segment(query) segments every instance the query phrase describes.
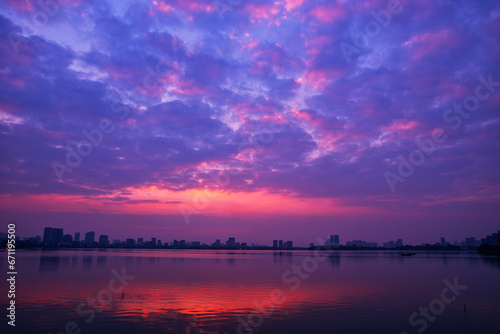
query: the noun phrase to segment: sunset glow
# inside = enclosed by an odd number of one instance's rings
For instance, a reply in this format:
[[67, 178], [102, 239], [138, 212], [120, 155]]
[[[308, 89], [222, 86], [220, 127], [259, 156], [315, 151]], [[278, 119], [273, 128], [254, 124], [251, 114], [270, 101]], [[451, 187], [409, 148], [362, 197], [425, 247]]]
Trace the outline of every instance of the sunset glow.
[[162, 229], [176, 233], [157, 236], [165, 240], [195, 235], [194, 225], [204, 231], [201, 241], [208, 242], [235, 234], [240, 240], [250, 236], [258, 243], [286, 237], [304, 245], [320, 236], [338, 233], [349, 239], [403, 238], [418, 244], [445, 235], [451, 239], [489, 233], [497, 227], [500, 214], [499, 198], [500, 62], [500, 6], [494, 1], [464, 1], [458, 8], [444, 1], [302, 1], [221, 1], [201, 0], [109, 1], [99, 5], [86, 1], [66, 1], [48, 14], [34, 1], [6, 1], [0, 3], [0, 54], [1, 201], [0, 216], [6, 221], [19, 221], [19, 234], [40, 234], [48, 222], [73, 233], [85, 228], [121, 238], [143, 223], [145, 234], [152, 235]]

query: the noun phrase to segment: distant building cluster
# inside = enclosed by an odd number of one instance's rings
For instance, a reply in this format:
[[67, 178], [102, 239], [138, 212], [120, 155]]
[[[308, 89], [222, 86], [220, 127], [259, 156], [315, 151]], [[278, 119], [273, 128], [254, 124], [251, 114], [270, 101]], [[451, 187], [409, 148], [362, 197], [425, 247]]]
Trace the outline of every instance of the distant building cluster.
[[500, 229], [497, 233], [493, 233], [490, 235], [486, 236], [486, 238], [482, 238], [480, 243], [482, 244], [493, 245], [499, 245], [500, 243]]
[[[108, 235], [100, 235], [96, 240], [96, 233], [93, 231], [86, 232], [82, 240], [80, 232], [76, 232], [74, 236], [64, 233], [62, 228], [44, 227], [43, 237], [37, 236], [22, 239], [22, 245], [29, 247], [90, 247], [95, 248], [99, 247], [126, 248], [160, 248], [183, 249], [269, 249], [280, 250], [307, 249], [293, 246], [293, 241], [275, 240], [272, 241], [272, 246], [264, 245], [260, 245], [253, 243], [249, 245], [245, 242], [237, 242], [235, 237], [229, 237], [224, 243], [218, 238], [214, 243], [206, 244], [199, 241], [174, 240], [170, 243], [161, 241], [153, 237], [150, 241], [146, 241], [141, 237], [136, 239], [132, 238], [128, 238], [123, 241], [118, 239], [110, 240]], [[461, 242], [455, 241], [453, 245], [446, 241], [444, 237], [434, 244], [424, 244], [416, 246], [403, 245], [403, 240], [389, 241], [382, 244], [382, 248], [386, 249], [414, 247], [424, 247], [436, 249], [443, 247], [459, 249], [467, 249], [476, 248], [482, 245], [500, 245], [500, 230], [479, 240], [474, 237], [467, 238]], [[339, 235], [330, 235], [327, 240], [316, 246], [310, 242], [309, 249], [319, 247], [344, 249], [349, 248], [380, 248], [376, 242], [371, 242], [360, 240], [353, 240], [345, 243], [345, 246], [341, 245]], [[0, 233], [0, 242], [7, 243], [7, 233]], [[15, 240], [20, 241], [19, 236]]]
[[[31, 244], [52, 247], [58, 246], [69, 247], [101, 247], [124, 248], [156, 248], [195, 249], [212, 248], [221, 249], [244, 249], [266, 247], [254, 244], [250, 246], [246, 243], [236, 242], [236, 237], [229, 237], [227, 241], [223, 243], [218, 239], [210, 245], [197, 241], [186, 242], [186, 240], [174, 240], [170, 243], [165, 243], [153, 237], [150, 241], [145, 241], [144, 238], [128, 238], [123, 241], [119, 239], [110, 240], [108, 235], [100, 235], [96, 241], [96, 233], [93, 231], [86, 232], [83, 240], [80, 240], [81, 232], [76, 232], [74, 236], [68, 234], [64, 234], [62, 228], [45, 227], [43, 237], [38, 236], [34, 238], [29, 238], [24, 241]], [[285, 249], [292, 249], [293, 245], [291, 241], [287, 241]]]
[[346, 242], [346, 246], [349, 247], [356, 247], [363, 248], [361, 247], [368, 248], [374, 248], [378, 247], [378, 244], [375, 242], [369, 242], [361, 240], [354, 240], [350, 242]]
[[293, 243], [292, 241], [288, 241], [284, 242], [283, 240], [273, 240], [273, 244], [272, 249], [286, 249], [288, 250], [293, 249]]
[[383, 244], [383, 248], [394, 248], [403, 246], [403, 242], [402, 239], [398, 239], [395, 241], [391, 241], [384, 243]]
[[339, 247], [340, 245], [340, 239], [339, 235], [330, 235], [330, 236], [324, 244], [325, 247]]
[[[496, 232], [498, 233], [492, 233], [492, 234], [485, 237], [486, 238], [477, 239], [474, 237], [469, 237], [464, 240], [460, 242], [456, 241], [452, 245], [463, 247], [461, 248], [476, 248], [482, 245], [491, 245], [491, 246], [500, 244], [500, 230]], [[444, 246], [448, 245], [450, 244], [444, 240], [446, 239], [442, 238], [441, 237], [441, 242], [440, 244]]]
[[[44, 230], [43, 239], [43, 243], [48, 244], [53, 244], [62, 243], [63, 241], [63, 237], [65, 237], [63, 234], [63, 229], [61, 228], [56, 228], [46, 227]], [[71, 237], [71, 234], [67, 236]]]

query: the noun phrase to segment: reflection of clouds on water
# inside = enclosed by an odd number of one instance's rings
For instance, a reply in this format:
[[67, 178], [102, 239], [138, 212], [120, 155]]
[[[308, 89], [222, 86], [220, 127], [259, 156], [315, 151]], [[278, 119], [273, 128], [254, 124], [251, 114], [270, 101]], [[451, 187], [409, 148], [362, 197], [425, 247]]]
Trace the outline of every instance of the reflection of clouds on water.
[[[407, 324], [408, 315], [422, 304], [420, 299], [427, 293], [433, 293], [441, 283], [443, 271], [459, 271], [464, 283], [472, 282], [466, 296], [491, 305], [493, 309], [481, 310], [483, 319], [488, 324], [493, 323], [493, 310], [500, 308], [500, 302], [490, 296], [499, 290], [493, 279], [500, 266], [499, 259], [463, 253], [440, 254], [436, 253], [422, 254], [409, 258], [403, 257], [398, 253], [381, 252], [371, 253], [334, 251], [324, 253], [326, 261], [318, 261], [318, 268], [302, 281], [300, 287], [294, 291], [289, 288], [293, 285], [281, 282], [283, 272], [304, 263], [304, 259], [314, 257], [315, 251], [272, 252], [248, 251], [244, 254], [215, 254], [190, 252], [150, 251], [126, 252], [111, 249], [107, 254], [95, 251], [68, 250], [22, 254], [19, 259], [20, 271], [27, 283], [18, 303], [26, 306], [38, 327], [46, 332], [57, 331], [71, 318], [81, 322], [84, 318], [75, 314], [75, 307], [106, 287], [110, 278], [109, 271], [101, 268], [126, 268], [126, 274], [135, 276], [133, 283], [125, 287], [123, 299], [119, 293], [110, 306], [96, 315], [96, 320], [82, 331], [95, 334], [117, 331], [121, 333], [162, 332], [173, 333], [237, 333], [238, 317], [246, 317], [255, 310], [255, 301], [262, 303], [268, 301], [273, 290], [280, 289], [285, 293], [286, 302], [275, 306], [273, 314], [267, 317], [257, 333], [322, 333], [324, 328], [336, 328], [340, 332], [354, 332], [387, 333], [393, 326], [397, 331]], [[470, 326], [457, 327], [453, 317], [441, 317], [442, 326], [463, 334]], [[476, 315], [471, 308], [467, 315], [473, 324]], [[485, 277], [481, 284], [473, 284], [476, 277]], [[19, 333], [31, 333], [27, 330]]]

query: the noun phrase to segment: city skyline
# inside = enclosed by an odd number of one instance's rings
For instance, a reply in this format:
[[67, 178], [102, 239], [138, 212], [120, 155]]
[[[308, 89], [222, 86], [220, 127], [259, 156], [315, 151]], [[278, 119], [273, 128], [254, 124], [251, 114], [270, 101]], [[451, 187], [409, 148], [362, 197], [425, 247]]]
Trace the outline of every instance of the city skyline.
[[[280, 239], [274, 239], [269, 243], [256, 243], [252, 241], [238, 242], [235, 241], [236, 237], [228, 237], [227, 242], [221, 242], [220, 238], [215, 241], [190, 240], [179, 238], [167, 239], [163, 239], [155, 237], [147, 238], [137, 236], [133, 237], [131, 236], [121, 239], [102, 234], [98, 234], [94, 231], [89, 231], [84, 234], [85, 238], [81, 241], [79, 239], [82, 232], [73, 232], [74, 236], [68, 233], [64, 234], [63, 228], [49, 227], [45, 227], [39, 241], [46, 244], [62, 243], [73, 244], [71, 243], [110, 245], [116, 242], [125, 243], [132, 239], [136, 246], [142, 245], [159, 246], [172, 246], [178, 242], [186, 244], [195, 243], [199, 245], [212, 246], [216, 244], [233, 248], [236, 244], [240, 244], [270, 247], [276, 249], [291, 249], [294, 247], [307, 247], [306, 245], [297, 245], [294, 240]], [[309, 247], [332, 247], [347, 246], [392, 248], [405, 246], [434, 245], [444, 246], [451, 245], [458, 245], [476, 247], [484, 243], [492, 245], [500, 234], [500, 230], [484, 237], [466, 237], [461, 240], [448, 240], [444, 237], [440, 237], [436, 242], [426, 242], [418, 244], [404, 243], [402, 238], [380, 242], [369, 240], [354, 239], [341, 243], [339, 234], [331, 234], [325, 238], [319, 237], [313, 242], [308, 243]], [[36, 236], [30, 236], [22, 238], [25, 240], [32, 239]]]

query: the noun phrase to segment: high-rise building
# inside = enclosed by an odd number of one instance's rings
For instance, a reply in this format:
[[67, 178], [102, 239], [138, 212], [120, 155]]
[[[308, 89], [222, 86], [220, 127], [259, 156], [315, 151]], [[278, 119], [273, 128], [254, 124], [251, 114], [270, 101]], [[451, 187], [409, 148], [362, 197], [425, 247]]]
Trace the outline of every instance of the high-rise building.
[[334, 235], [333, 238], [333, 246], [338, 247], [339, 247], [340, 243], [339, 235]]
[[383, 243], [383, 247], [386, 248], [392, 248], [396, 247], [396, 245], [394, 241], [388, 241], [390, 242]]
[[[378, 244], [375, 242], [368, 242], [361, 240], [354, 240], [351, 242], [346, 242], [346, 246], [351, 247], [370, 247], [374, 248], [378, 247]], [[389, 244], [393, 245], [395, 244], [393, 240], [388, 243], [385, 244]]]
[[465, 245], [469, 247], [474, 247], [476, 246], [476, 242], [475, 237], [469, 237], [471, 238], [466, 238], [465, 241]]
[[283, 249], [284, 248], [283, 241], [284, 240], [279, 240], [279, 241], [278, 245], [279, 249]]
[[397, 239], [396, 244], [395, 243], [396, 247], [398, 247], [403, 246], [403, 242], [402, 239]]
[[43, 243], [50, 244], [56, 244], [62, 242], [63, 236], [63, 229], [61, 228], [57, 228], [45, 227], [44, 230]]
[[184, 240], [180, 240], [179, 245], [180, 248], [185, 248], [186, 246], [186, 241]]
[[73, 242], [73, 237], [69, 234], [67, 234], [63, 236], [62, 241], [63, 243], [70, 244]]
[[446, 242], [444, 237], [441, 237], [440, 240], [440, 245], [442, 246], [446, 246]]
[[292, 249], [293, 247], [293, 242], [291, 241], [286, 241], [286, 249]]
[[80, 232], [76, 232], [75, 235], [74, 241], [77, 243], [80, 242]]
[[155, 247], [157, 245], [156, 242], [156, 238], [152, 238], [150, 244], [151, 247]]
[[160, 247], [162, 246], [162, 241], [160, 240], [157, 241], [157, 246]]
[[328, 245], [331, 246], [335, 245], [334, 244], [334, 236], [332, 235], [331, 234], [328, 241]]
[[135, 240], [130, 238], [126, 239], [126, 245], [129, 247], [134, 247], [135, 245]]
[[45, 227], [44, 230], [43, 239], [43, 243], [52, 243], [52, 228], [50, 227]]
[[100, 235], [99, 240], [99, 245], [104, 246], [108, 246], [109, 244], [109, 239], [107, 235]]
[[95, 240], [95, 233], [94, 231], [90, 231], [85, 234], [85, 243], [93, 243]]
[[138, 238], [137, 243], [138, 247], [139, 246], [143, 245], [144, 241], [143, 242], [143, 238]]
[[236, 246], [235, 237], [229, 237], [227, 241], [226, 242], [226, 247], [231, 248], [237, 247]]
[[273, 240], [273, 247], [274, 249], [278, 248], [278, 241], [277, 240]]
[[486, 236], [486, 238], [481, 238], [481, 244], [496, 245], [494, 244], [498, 243], [500, 232], [499, 230], [498, 233], [493, 233], [490, 235]]
[[63, 236], [63, 229], [61, 228], [53, 228], [53, 235], [54, 241], [55, 243], [59, 243], [62, 242]]

